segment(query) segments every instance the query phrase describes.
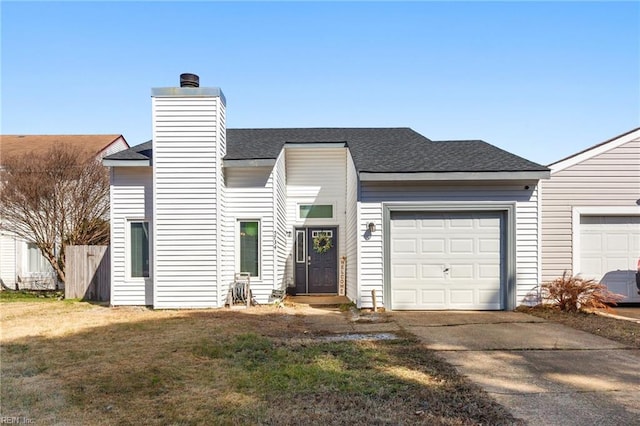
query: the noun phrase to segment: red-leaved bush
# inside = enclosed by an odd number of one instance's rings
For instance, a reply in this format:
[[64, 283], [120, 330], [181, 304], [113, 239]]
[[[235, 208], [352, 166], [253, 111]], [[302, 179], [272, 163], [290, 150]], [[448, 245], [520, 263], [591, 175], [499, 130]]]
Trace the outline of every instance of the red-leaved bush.
[[625, 296], [612, 292], [604, 285], [592, 279], [585, 279], [580, 277], [568, 275], [566, 271], [563, 276], [552, 281], [542, 284], [542, 296], [545, 301], [549, 302], [563, 311], [576, 312], [583, 310], [594, 309], [602, 309], [609, 310], [611, 305], [615, 305], [622, 300]]

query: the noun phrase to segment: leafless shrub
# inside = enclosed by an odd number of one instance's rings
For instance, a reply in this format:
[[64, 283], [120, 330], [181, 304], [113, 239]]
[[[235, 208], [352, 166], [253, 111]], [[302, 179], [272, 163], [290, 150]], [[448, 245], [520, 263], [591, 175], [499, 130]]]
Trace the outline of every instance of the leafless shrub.
[[574, 312], [591, 309], [610, 309], [610, 305], [615, 305], [623, 299], [623, 295], [611, 292], [606, 286], [592, 279], [586, 279], [576, 276], [568, 275], [566, 270], [562, 277], [546, 283], [542, 284], [542, 296], [544, 300], [549, 302], [563, 311]]
[[109, 225], [108, 221], [109, 201], [109, 179], [107, 169], [101, 165], [92, 153], [82, 152], [65, 145], [60, 145], [43, 152], [37, 152], [2, 159], [2, 168], [0, 172], [0, 226], [22, 238], [35, 243], [55, 271], [60, 281], [65, 282], [65, 249], [67, 245], [100, 244], [109, 244]]

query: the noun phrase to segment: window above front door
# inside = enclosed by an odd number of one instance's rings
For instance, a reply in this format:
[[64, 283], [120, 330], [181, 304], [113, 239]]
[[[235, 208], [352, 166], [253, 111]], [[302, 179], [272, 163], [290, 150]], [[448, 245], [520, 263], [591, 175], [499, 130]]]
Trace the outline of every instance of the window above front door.
[[330, 204], [325, 205], [315, 204], [300, 204], [298, 214], [300, 219], [334, 219], [334, 206]]

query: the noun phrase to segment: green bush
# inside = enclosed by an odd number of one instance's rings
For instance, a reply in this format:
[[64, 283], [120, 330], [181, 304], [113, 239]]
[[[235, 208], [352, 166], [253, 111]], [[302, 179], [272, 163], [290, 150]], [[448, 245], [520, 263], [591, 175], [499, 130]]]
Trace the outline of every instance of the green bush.
[[622, 300], [625, 296], [612, 292], [604, 285], [592, 279], [586, 279], [576, 276], [569, 276], [566, 271], [562, 277], [556, 279], [550, 282], [542, 284], [542, 296], [544, 301], [548, 302], [557, 307], [562, 311], [575, 312], [592, 309], [610, 309], [610, 305], [615, 305]]

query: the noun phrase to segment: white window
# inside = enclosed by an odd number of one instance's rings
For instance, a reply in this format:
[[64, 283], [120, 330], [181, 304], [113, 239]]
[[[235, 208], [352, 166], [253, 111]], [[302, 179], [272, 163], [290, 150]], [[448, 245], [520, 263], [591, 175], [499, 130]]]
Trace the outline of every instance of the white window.
[[132, 278], [146, 278], [150, 277], [149, 235], [149, 222], [145, 221], [129, 221], [130, 229], [129, 253], [130, 265], [130, 274]]
[[28, 257], [28, 273], [47, 273], [51, 271], [51, 266], [42, 254], [40, 250], [35, 243], [27, 243]]
[[317, 231], [312, 231], [312, 238], [320, 237], [321, 236], [325, 236], [331, 238], [333, 238], [333, 231], [331, 230], [315, 230]]
[[334, 206], [329, 204], [329, 205], [299, 204], [299, 219], [331, 219], [334, 217], [333, 214]]
[[306, 263], [306, 230], [296, 230], [296, 263]]
[[238, 220], [239, 244], [239, 251], [238, 253], [240, 270], [237, 272], [249, 273], [251, 277], [260, 277], [260, 221], [256, 220]]

